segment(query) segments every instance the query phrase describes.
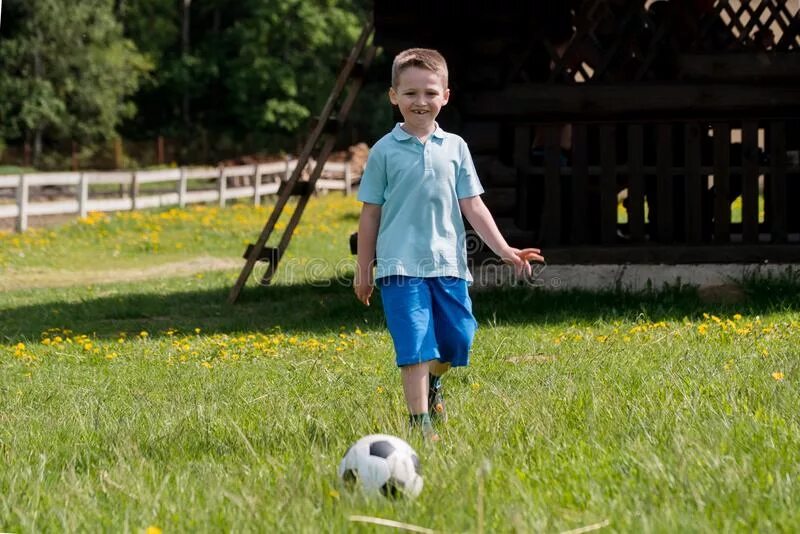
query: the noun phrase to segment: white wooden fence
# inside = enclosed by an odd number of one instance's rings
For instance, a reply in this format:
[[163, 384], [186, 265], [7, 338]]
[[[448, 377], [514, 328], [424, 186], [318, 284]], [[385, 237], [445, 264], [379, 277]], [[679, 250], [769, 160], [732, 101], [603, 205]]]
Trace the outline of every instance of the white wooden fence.
[[[217, 202], [223, 207], [228, 199], [252, 198], [255, 205], [259, 205], [263, 196], [276, 194], [282, 182], [288, 180], [296, 165], [296, 159], [279, 162], [227, 167], [180, 168], [159, 170], [100, 172], [68, 172], [36, 173], [0, 176], [0, 189], [16, 189], [16, 203], [0, 204], [0, 218], [16, 218], [16, 228], [19, 232], [27, 230], [29, 217], [38, 215], [71, 214], [84, 217], [91, 211], [119, 211], [176, 205], [181, 207], [193, 203]], [[326, 162], [321, 176], [339, 175], [345, 179], [319, 178], [315, 184], [316, 190], [341, 190], [350, 195], [353, 176], [349, 163]], [[30, 203], [30, 188], [36, 186], [76, 186], [75, 198]], [[118, 198], [90, 198], [90, 186], [98, 184], [116, 184], [127, 188], [128, 194]], [[150, 193], [140, 190], [141, 184], [175, 183], [175, 190], [168, 192]], [[187, 184], [193, 180], [210, 180], [216, 181], [213, 188], [190, 189]], [[230, 183], [243, 182], [251, 185], [229, 185], [229, 178], [235, 178]]]

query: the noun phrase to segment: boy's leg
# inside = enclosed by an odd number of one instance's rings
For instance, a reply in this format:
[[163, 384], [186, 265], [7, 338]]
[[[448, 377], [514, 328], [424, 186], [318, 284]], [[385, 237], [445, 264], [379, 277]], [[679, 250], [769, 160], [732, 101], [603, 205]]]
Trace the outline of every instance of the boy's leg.
[[467, 366], [469, 362], [469, 354], [472, 344], [477, 323], [472, 313], [472, 305], [466, 281], [454, 278], [444, 277], [432, 279], [430, 284], [432, 296], [434, 321], [437, 344], [440, 353], [438, 361], [431, 362], [429, 382], [429, 409], [432, 416], [447, 421], [447, 414], [442, 389], [441, 376], [451, 367]]
[[430, 362], [429, 370], [428, 389], [428, 408], [432, 417], [437, 417], [446, 423], [447, 417], [444, 399], [442, 392], [442, 386], [441, 379], [445, 372], [449, 370], [451, 366], [449, 362], [440, 362], [439, 360]]
[[387, 324], [395, 346], [396, 362], [400, 368], [404, 393], [412, 425], [421, 427], [426, 439], [439, 440], [431, 424], [428, 409], [428, 384], [429, 362], [439, 357], [433, 325], [430, 290], [422, 279], [409, 277], [387, 277], [379, 280]]
[[406, 402], [410, 415], [419, 414], [428, 412], [428, 401], [426, 393], [428, 389], [428, 361], [413, 365], [408, 365], [401, 367], [401, 372], [403, 388]]
[[401, 367], [401, 372], [404, 394], [409, 412], [411, 427], [420, 427], [425, 438], [432, 441], [438, 441], [439, 437], [433, 428], [428, 409], [428, 399], [427, 395], [428, 387], [429, 361]]

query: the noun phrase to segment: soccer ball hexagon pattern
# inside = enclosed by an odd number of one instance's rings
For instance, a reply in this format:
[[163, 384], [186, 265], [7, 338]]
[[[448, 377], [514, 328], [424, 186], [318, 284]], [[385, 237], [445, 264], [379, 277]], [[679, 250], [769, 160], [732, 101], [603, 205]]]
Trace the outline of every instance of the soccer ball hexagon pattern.
[[360, 485], [367, 493], [378, 492], [387, 497], [396, 497], [401, 495], [413, 498], [419, 495], [423, 486], [418, 456], [412, 447], [405, 441], [395, 436], [380, 434], [364, 436], [354, 443], [345, 454], [338, 467], [338, 476], [347, 485]]

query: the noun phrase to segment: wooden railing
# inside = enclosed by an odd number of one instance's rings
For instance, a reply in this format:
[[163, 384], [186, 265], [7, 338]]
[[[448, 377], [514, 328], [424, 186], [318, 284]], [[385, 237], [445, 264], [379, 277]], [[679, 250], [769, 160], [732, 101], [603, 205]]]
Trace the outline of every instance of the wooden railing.
[[[223, 207], [229, 199], [251, 198], [257, 206], [264, 196], [277, 194], [282, 185], [295, 168], [296, 160], [279, 162], [227, 167], [192, 167], [156, 170], [99, 172], [66, 172], [32, 173], [0, 176], [0, 191], [11, 190], [17, 202], [0, 204], [0, 218], [16, 218], [16, 231], [25, 231], [28, 227], [29, 217], [42, 215], [73, 214], [82, 217], [93, 211], [123, 211], [176, 205], [182, 207], [192, 203], [218, 202]], [[322, 172], [325, 177], [318, 179], [315, 185], [317, 190], [341, 190], [346, 194], [350, 194], [353, 174], [349, 163], [326, 162]], [[58, 199], [46, 201], [31, 201], [31, 190], [35, 187], [58, 187]], [[119, 185], [120, 198], [99, 198], [93, 186]], [[148, 190], [147, 184], [172, 184], [172, 190]]]
[[[795, 121], [771, 118], [767, 119], [724, 120], [718, 117], [712, 120], [572, 123], [572, 151], [567, 157], [559, 147], [559, 124], [539, 125], [545, 144], [537, 151], [530, 151], [533, 128], [525, 123], [517, 127], [515, 135], [518, 181], [515, 221], [528, 240], [546, 247], [564, 247], [573, 261], [592, 263], [604, 259], [627, 262], [655, 261], [669, 263], [749, 260], [754, 261], [797, 261], [800, 257], [800, 212], [795, 208], [800, 196], [800, 170]], [[789, 128], [794, 132], [791, 142], [787, 142]]]

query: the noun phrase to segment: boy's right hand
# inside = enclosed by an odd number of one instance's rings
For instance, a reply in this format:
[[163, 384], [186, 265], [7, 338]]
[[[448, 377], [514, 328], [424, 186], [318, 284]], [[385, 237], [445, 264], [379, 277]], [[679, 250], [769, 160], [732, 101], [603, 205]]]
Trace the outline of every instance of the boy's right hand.
[[359, 273], [357, 270], [354, 281], [354, 289], [357, 299], [367, 306], [370, 306], [370, 298], [373, 292], [374, 284], [372, 271], [371, 270], [367, 273]]

